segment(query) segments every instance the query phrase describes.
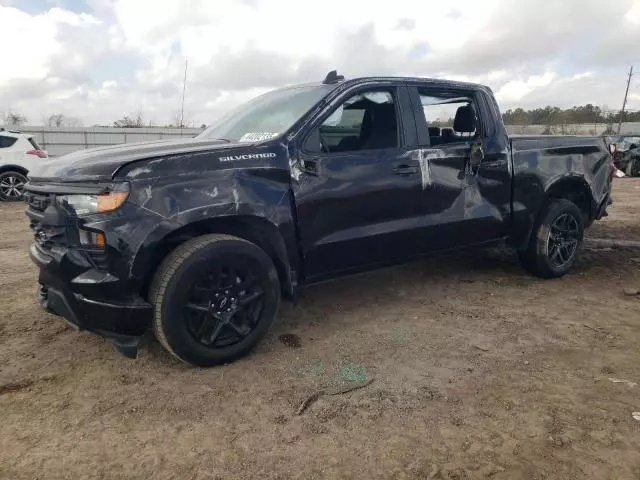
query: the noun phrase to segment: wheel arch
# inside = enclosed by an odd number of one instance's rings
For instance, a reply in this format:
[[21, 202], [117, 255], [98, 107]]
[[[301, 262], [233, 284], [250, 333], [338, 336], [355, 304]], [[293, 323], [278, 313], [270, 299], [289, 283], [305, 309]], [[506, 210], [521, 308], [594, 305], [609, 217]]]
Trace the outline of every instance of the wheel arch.
[[12, 164], [7, 164], [9, 165], [4, 165], [0, 166], [0, 173], [3, 173], [9, 171], [14, 171], [22, 174], [26, 176], [28, 175], [28, 170], [21, 166]]
[[540, 199], [536, 206], [531, 208], [526, 225], [522, 226], [520, 232], [512, 241], [513, 246], [518, 250], [523, 250], [528, 248], [530, 242], [535, 228], [548, 207], [550, 201], [554, 199], [566, 199], [571, 201], [576, 204], [582, 213], [584, 226], [587, 228], [591, 225], [595, 217], [596, 207], [590, 187], [583, 177], [579, 176], [563, 176], [549, 183], [543, 192], [541, 189], [538, 194]]
[[545, 200], [538, 214], [538, 219], [548, 201], [552, 199], [566, 199], [571, 201], [579, 208], [583, 215], [583, 219], [585, 227], [590, 225], [593, 220], [596, 206], [593, 197], [591, 189], [583, 177], [577, 176], [567, 176], [559, 179], [554, 182], [547, 188]]
[[235, 215], [231, 216], [223, 216], [191, 222], [169, 232], [154, 242], [151, 248], [147, 248], [136, 256], [132, 269], [132, 274], [142, 279], [141, 292], [145, 297], [154, 273], [164, 257], [185, 241], [203, 235], [213, 233], [222, 233], [245, 239], [257, 245], [265, 251], [273, 261], [279, 277], [283, 294], [291, 299], [294, 295], [295, 282], [295, 275], [292, 270], [284, 239], [277, 226], [264, 217], [253, 215]]

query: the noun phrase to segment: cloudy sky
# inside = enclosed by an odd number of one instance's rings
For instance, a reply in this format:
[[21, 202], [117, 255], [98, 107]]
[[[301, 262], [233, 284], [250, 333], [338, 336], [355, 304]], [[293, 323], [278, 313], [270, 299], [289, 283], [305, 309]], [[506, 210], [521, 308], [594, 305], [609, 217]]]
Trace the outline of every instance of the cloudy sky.
[[147, 121], [163, 124], [174, 122], [179, 112], [185, 59], [189, 62], [185, 119], [194, 124], [208, 123], [233, 106], [261, 92], [287, 84], [321, 80], [328, 70], [336, 68], [348, 77], [379, 74], [442, 77], [486, 83], [495, 91], [502, 108], [553, 105], [565, 107], [589, 102], [616, 110], [621, 105], [628, 67], [635, 62], [638, 72], [632, 83], [630, 108], [640, 109], [640, 0], [458, 0], [454, 2], [421, 0], [0, 0], [0, 38], [2, 65], [0, 69], [0, 114], [9, 110], [27, 115], [30, 124], [41, 124], [44, 117], [59, 112], [80, 119], [84, 125], [108, 124], [124, 115], [141, 111]]

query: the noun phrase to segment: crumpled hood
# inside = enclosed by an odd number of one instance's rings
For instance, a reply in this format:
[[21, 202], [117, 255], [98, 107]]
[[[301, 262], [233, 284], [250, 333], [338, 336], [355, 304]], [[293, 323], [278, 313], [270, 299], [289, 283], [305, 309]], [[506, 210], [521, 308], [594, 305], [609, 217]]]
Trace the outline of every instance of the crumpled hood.
[[165, 140], [125, 144], [92, 149], [82, 150], [56, 158], [44, 159], [28, 173], [32, 181], [51, 180], [70, 182], [86, 182], [110, 180], [121, 167], [136, 161], [188, 153], [230, 149], [250, 146], [246, 143], [234, 144], [218, 140], [187, 138], [189, 139]]

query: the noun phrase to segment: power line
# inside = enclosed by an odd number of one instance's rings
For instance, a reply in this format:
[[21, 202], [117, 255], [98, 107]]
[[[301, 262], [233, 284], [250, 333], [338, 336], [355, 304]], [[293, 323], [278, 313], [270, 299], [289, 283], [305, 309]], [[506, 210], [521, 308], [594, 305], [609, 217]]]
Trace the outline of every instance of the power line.
[[188, 59], [185, 59], [185, 67], [183, 84], [182, 101], [181, 105], [180, 128], [180, 135], [182, 138], [182, 133], [184, 126], [184, 107], [185, 99], [186, 85], [187, 77]]
[[620, 114], [620, 119], [617, 133], [620, 134], [621, 129], [626, 105], [630, 86], [632, 77], [633, 77], [633, 65], [632, 65], [629, 72], [627, 82], [626, 89], [623, 102], [622, 107]]

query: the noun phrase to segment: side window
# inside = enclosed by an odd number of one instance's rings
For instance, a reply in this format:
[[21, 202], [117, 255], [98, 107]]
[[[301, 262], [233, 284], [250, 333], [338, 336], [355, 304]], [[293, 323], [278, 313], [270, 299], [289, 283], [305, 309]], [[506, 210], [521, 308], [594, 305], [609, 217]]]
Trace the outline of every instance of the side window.
[[28, 137], [29, 144], [30, 143], [33, 147], [34, 149], [39, 150], [40, 150], [40, 146], [37, 143], [33, 137]]
[[17, 139], [13, 137], [9, 137], [1, 135], [0, 136], [0, 148], [7, 148], [12, 146], [16, 143]]
[[[328, 153], [391, 148], [398, 147], [398, 125], [395, 104], [393, 94], [388, 91], [381, 90], [368, 92], [352, 96], [343, 103], [325, 119], [318, 129], [320, 146], [311, 145], [308, 140], [306, 147], [313, 151], [321, 150]], [[308, 139], [316, 137], [315, 132]]]
[[476, 137], [479, 133], [479, 122], [475, 103], [471, 95], [463, 95], [459, 93], [424, 91], [420, 90], [419, 94], [422, 107], [428, 127], [431, 144], [438, 145], [468, 140]]

